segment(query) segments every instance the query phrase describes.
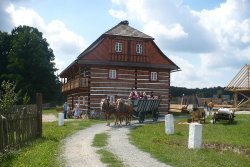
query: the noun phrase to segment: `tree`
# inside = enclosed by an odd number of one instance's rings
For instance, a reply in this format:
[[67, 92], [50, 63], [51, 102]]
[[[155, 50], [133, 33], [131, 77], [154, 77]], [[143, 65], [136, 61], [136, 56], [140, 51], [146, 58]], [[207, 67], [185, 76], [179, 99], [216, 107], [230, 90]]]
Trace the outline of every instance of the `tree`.
[[10, 35], [10, 47], [5, 47], [7, 50], [7, 59], [8, 61], [5, 74], [2, 75], [4, 78], [15, 82], [17, 89], [22, 91], [22, 98], [27, 92], [27, 96], [31, 97], [31, 102], [35, 102], [35, 95], [38, 91], [43, 94], [44, 100], [48, 102], [53, 100], [56, 93], [57, 95], [57, 78], [54, 73], [57, 69], [55, 67], [53, 50], [49, 46], [46, 40], [38, 29], [32, 27], [26, 26], [20, 26], [14, 29], [13, 29]]
[[18, 98], [18, 93], [15, 92], [15, 88], [16, 86], [15, 84], [8, 81], [3, 81], [1, 84], [1, 88], [3, 92], [1, 92], [0, 97], [0, 110], [1, 112], [5, 112], [10, 108], [17, 102]]
[[2, 83], [6, 78], [4, 77], [7, 71], [6, 66], [7, 68], [8, 60], [8, 56], [10, 49], [10, 45], [11, 37], [5, 32], [1, 32], [0, 30], [0, 61], [1, 59], [0, 64], [0, 83]]

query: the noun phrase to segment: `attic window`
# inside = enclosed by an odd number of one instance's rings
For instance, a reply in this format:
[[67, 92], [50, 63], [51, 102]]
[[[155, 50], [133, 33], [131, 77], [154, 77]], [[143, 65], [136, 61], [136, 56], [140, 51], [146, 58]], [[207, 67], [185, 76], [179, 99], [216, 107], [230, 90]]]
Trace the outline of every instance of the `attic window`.
[[136, 45], [136, 53], [138, 54], [142, 54], [142, 44], [138, 43]]
[[122, 52], [122, 43], [120, 42], [116, 42], [115, 45], [115, 52]]

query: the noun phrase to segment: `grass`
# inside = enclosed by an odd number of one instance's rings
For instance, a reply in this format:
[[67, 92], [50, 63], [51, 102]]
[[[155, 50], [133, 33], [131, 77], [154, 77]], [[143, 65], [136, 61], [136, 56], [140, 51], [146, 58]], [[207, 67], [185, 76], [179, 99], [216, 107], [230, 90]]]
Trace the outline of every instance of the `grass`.
[[43, 114], [52, 114], [56, 116], [58, 115], [59, 111], [58, 111], [54, 108], [51, 108], [47, 109], [43, 109], [42, 113], [43, 111]]
[[118, 160], [116, 156], [112, 153], [109, 151], [105, 149], [101, 149], [96, 152], [101, 155], [101, 161], [106, 164], [110, 167], [122, 167], [124, 166], [122, 162], [123, 161]]
[[[29, 142], [21, 149], [17, 151], [13, 151], [3, 157], [0, 157], [0, 167], [20, 167], [37, 166], [42, 167], [44, 166], [49, 167], [53, 167], [62, 166], [63, 162], [59, 162], [58, 159], [61, 140], [79, 130], [86, 128], [95, 123], [97, 123], [100, 121], [88, 120], [82, 121], [73, 121], [65, 122], [65, 126], [58, 126], [58, 122], [43, 123], [43, 137], [34, 140]], [[54, 112], [56, 111], [51, 111]]]
[[[187, 120], [181, 119], [175, 120], [175, 134], [171, 135], [166, 135], [164, 131], [165, 130], [164, 123], [159, 123], [151, 125], [147, 125], [133, 129], [130, 134], [131, 141], [141, 149], [149, 153], [156, 158], [165, 163], [174, 166], [183, 166], [187, 167], [204, 166], [212, 167], [217, 166], [236, 166], [245, 167], [249, 166], [250, 162], [250, 115], [237, 115], [235, 122], [231, 125], [224, 121], [219, 122], [213, 125], [208, 123], [203, 125], [203, 144], [206, 146], [202, 149], [197, 150], [187, 149], [188, 141], [188, 125], [184, 124], [178, 124], [178, 122], [184, 122]], [[241, 154], [237, 153], [233, 151], [238, 149], [243, 151]], [[243, 153], [246, 149], [248, 152]], [[222, 148], [227, 150], [222, 151]]]
[[102, 148], [98, 150], [97, 149], [97, 153], [101, 155], [101, 161], [106, 164], [110, 167], [122, 167], [124, 166], [122, 162], [111, 152], [106, 149], [105, 146], [107, 146], [107, 140], [109, 136], [107, 133], [99, 133], [101, 134], [96, 134], [93, 141], [92, 146]]
[[99, 133], [101, 134], [96, 134], [94, 138], [94, 140], [92, 146], [97, 147], [102, 147], [107, 146], [107, 140], [109, 136], [107, 133]]

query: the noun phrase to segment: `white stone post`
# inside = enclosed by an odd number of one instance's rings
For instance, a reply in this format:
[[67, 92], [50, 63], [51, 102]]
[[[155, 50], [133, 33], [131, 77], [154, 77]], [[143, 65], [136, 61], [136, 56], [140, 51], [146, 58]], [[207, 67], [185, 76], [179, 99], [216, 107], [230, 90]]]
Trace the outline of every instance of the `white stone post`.
[[58, 125], [60, 126], [64, 125], [64, 113], [59, 113], [58, 116]]
[[165, 133], [168, 134], [174, 134], [174, 119], [173, 114], [168, 114], [166, 115], [165, 116]]
[[189, 126], [189, 133], [188, 148], [191, 149], [197, 149], [201, 148], [202, 144], [202, 124], [196, 123], [190, 123]]

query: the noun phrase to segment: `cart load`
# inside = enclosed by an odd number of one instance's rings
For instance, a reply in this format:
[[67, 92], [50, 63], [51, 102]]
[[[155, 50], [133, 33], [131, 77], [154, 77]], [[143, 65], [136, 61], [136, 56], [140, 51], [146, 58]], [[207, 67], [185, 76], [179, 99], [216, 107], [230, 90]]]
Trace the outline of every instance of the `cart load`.
[[228, 120], [229, 123], [232, 123], [234, 120], [235, 115], [233, 110], [228, 108], [222, 108], [218, 109], [218, 111], [214, 112], [213, 119], [213, 123], [214, 125], [217, 121], [222, 120]]

